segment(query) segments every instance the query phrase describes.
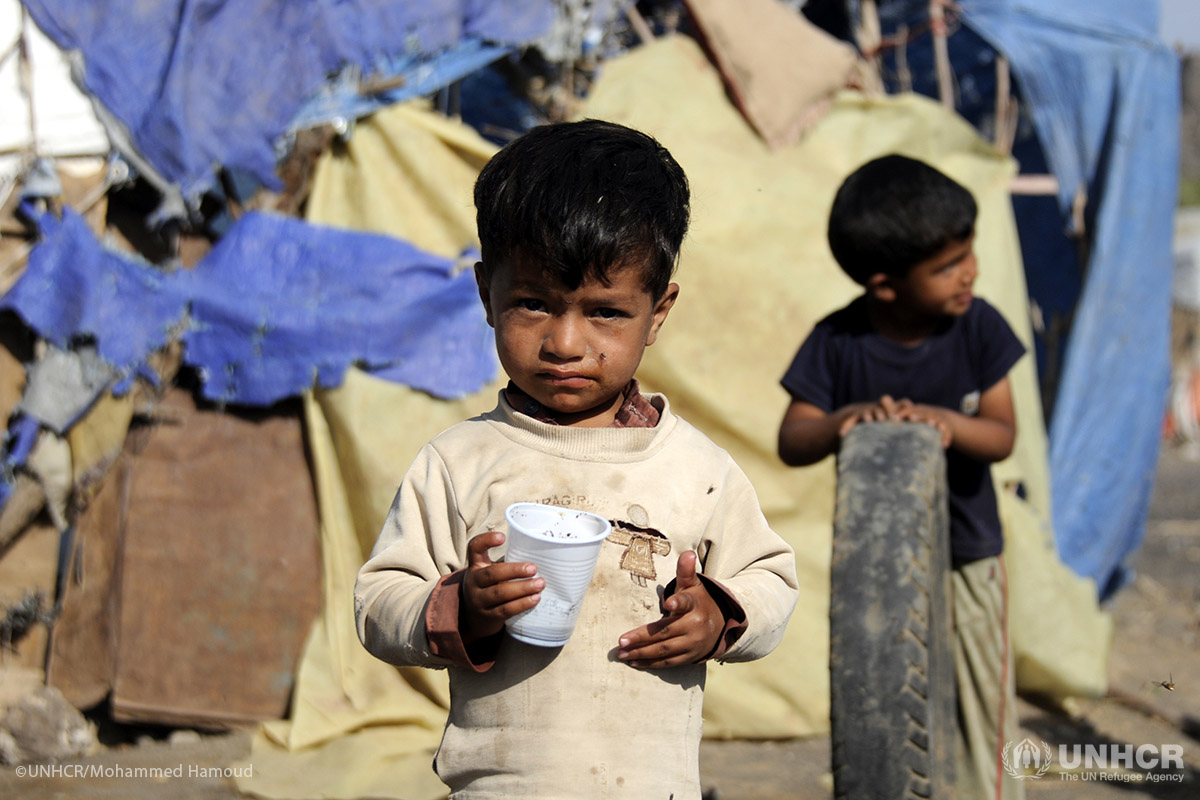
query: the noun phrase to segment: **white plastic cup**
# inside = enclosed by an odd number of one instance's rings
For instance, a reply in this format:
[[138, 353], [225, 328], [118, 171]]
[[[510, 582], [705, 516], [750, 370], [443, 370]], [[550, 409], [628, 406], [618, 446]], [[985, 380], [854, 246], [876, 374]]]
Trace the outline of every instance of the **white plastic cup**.
[[507, 563], [530, 562], [536, 565], [538, 574], [546, 583], [537, 606], [506, 620], [506, 629], [513, 638], [531, 645], [554, 647], [565, 645], [572, 634], [604, 540], [612, 530], [608, 520], [593, 513], [530, 502], [519, 502], [509, 506], [504, 514], [509, 527], [505, 559]]

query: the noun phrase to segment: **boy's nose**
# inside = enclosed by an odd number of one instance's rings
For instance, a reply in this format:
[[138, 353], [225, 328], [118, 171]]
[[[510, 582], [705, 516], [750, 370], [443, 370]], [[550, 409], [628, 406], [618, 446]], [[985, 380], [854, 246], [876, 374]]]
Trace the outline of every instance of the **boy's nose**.
[[556, 318], [550, 323], [550, 328], [543, 341], [543, 351], [550, 356], [561, 359], [569, 359], [578, 358], [586, 353], [586, 338], [580, 328], [579, 321], [573, 319], [567, 314]]
[[974, 283], [978, 275], [978, 267], [976, 259], [972, 256], [964, 265], [961, 276], [964, 283], [969, 285]]

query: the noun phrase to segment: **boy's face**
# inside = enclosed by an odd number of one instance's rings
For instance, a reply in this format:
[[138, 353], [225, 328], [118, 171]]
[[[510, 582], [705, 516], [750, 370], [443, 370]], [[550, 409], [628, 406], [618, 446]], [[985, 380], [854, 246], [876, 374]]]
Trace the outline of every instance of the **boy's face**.
[[885, 277], [881, 283], [886, 294], [880, 297], [894, 303], [913, 315], [927, 317], [960, 316], [967, 311], [973, 298], [973, 286], [978, 274], [978, 266], [973, 250], [973, 235], [962, 241], [952, 243], [934, 256], [918, 264], [903, 278]]
[[499, 359], [510, 379], [535, 400], [556, 413], [563, 424], [590, 427], [609, 426], [623, 402], [623, 391], [638, 367], [645, 347], [653, 343], [677, 296], [679, 288], [673, 282], [657, 301], [644, 287], [640, 263], [610, 270], [607, 285], [591, 277], [573, 291], [526, 258], [495, 265], [490, 280], [484, 280], [480, 264], [476, 268], [476, 277], [489, 324], [494, 326]]

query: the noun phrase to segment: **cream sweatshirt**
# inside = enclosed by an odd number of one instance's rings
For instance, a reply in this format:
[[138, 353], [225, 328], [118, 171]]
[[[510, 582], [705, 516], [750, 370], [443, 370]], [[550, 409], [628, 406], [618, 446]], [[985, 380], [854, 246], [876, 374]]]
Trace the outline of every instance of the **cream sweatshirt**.
[[[672, 412], [664, 396], [646, 394], [662, 415], [655, 428], [581, 428], [550, 425], [514, 411], [501, 394], [497, 409], [449, 428], [422, 448], [401, 484], [369, 561], [359, 571], [355, 594], [358, 634], [370, 653], [397, 666], [449, 667], [451, 707], [434, 768], [457, 800], [629, 798], [633, 800], [699, 800], [699, 748], [706, 663], [656, 670], [637, 670], [615, 659], [619, 635], [662, 617], [661, 600], [682, 552], [696, 550], [705, 583], [716, 596], [723, 588], [746, 616], [738, 637], [717, 652], [720, 661], [747, 661], [765, 656], [779, 643], [797, 598], [794, 552], [767, 524], [749, 480], [725, 451]], [[437, 606], [457, 600], [456, 574], [465, 568], [467, 542], [479, 533], [507, 529], [503, 511], [516, 501], [535, 501], [599, 513], [613, 523], [613, 533], [605, 543], [571, 640], [560, 648], [532, 647], [501, 634], [491, 662], [472, 665], [454, 631], [435, 631], [430, 597], [441, 592]]]

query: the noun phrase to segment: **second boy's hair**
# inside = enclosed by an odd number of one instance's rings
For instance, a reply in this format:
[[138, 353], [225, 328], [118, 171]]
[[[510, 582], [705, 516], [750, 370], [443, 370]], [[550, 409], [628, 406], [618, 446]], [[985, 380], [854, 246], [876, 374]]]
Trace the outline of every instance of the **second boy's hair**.
[[977, 212], [976, 202], [968, 190], [936, 169], [918, 160], [899, 155], [888, 155], [868, 162], [853, 172], [840, 187], [835, 197], [829, 219], [828, 238], [834, 257], [845, 272], [859, 284], [866, 285], [871, 276], [878, 273], [901, 278], [919, 263], [935, 256], [950, 244], [966, 240], [973, 233]]
[[589, 277], [607, 281], [607, 271], [634, 263], [645, 265], [644, 286], [657, 300], [667, 289], [689, 221], [689, 189], [685, 174], [666, 149], [650, 136], [617, 124], [594, 120], [538, 126], [501, 149], [480, 172], [474, 190], [484, 276], [488, 277], [499, 262], [528, 257], [573, 290]]

